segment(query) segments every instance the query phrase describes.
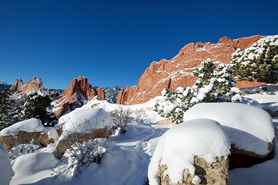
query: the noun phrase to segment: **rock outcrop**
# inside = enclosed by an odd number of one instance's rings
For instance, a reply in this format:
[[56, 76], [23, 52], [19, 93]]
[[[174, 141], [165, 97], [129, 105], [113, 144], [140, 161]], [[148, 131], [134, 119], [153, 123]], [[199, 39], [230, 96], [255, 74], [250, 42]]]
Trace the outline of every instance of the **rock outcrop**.
[[[228, 174], [229, 163], [227, 158], [222, 157], [218, 157], [216, 162], [212, 163], [213, 164], [208, 163], [205, 159], [199, 157], [195, 157], [194, 162], [194, 166], [196, 170], [195, 173], [201, 180], [202, 181], [198, 184], [217, 185], [223, 185], [227, 184]], [[160, 166], [159, 164], [158, 177], [159, 177], [161, 181], [160, 185], [194, 185], [193, 181], [194, 175], [190, 174], [189, 170], [185, 169], [183, 173], [183, 183], [173, 184], [170, 179], [169, 176], [164, 173], [167, 169], [167, 165]]]
[[[190, 43], [183, 47], [175, 57], [168, 61], [163, 59], [158, 62], [152, 62], [149, 68], [147, 68], [139, 80], [137, 86], [133, 86], [120, 91], [118, 95], [117, 104], [134, 104], [143, 103], [161, 94], [161, 92], [164, 88], [168, 88], [172, 91], [176, 90], [178, 86], [185, 87], [193, 85], [196, 79], [192, 74], [196, 67], [198, 67], [202, 61], [206, 60], [209, 58], [214, 62], [218, 62], [227, 64], [230, 63], [232, 54], [239, 48], [243, 50], [249, 47], [254, 43], [259, 40], [263, 36], [257, 35], [257, 36], [235, 39], [237, 40], [232, 40], [228, 37], [224, 37], [220, 38], [218, 44], [211, 44], [210, 42], [204, 43], [199, 42], [195, 44], [194, 43]], [[257, 86], [259, 83], [240, 82], [238, 86], [243, 87]]]
[[56, 130], [52, 127], [47, 129], [43, 126], [40, 120], [33, 118], [26, 120], [14, 124], [0, 131], [0, 144], [1, 144], [9, 151], [14, 147], [15, 147], [21, 144], [29, 144], [31, 143], [36, 144], [40, 144], [44, 146], [47, 146], [51, 140], [53, 134], [48, 134], [47, 130], [52, 130], [52, 133], [56, 132]]
[[18, 146], [20, 144], [30, 144], [31, 141], [34, 144], [40, 143], [41, 139], [44, 137], [45, 137], [43, 132], [34, 132], [18, 131], [16, 135], [10, 135], [0, 136], [0, 143], [9, 151], [14, 147]]
[[91, 139], [100, 138], [106, 138], [112, 134], [112, 131], [107, 127], [100, 129], [95, 129], [90, 132], [92, 133], [80, 133], [78, 132], [69, 134], [66, 139], [59, 140], [59, 141], [55, 149], [55, 155], [57, 158], [61, 158], [66, 150], [73, 144], [76, 142], [81, 143], [82, 143]]
[[67, 89], [65, 89], [61, 98], [57, 100], [56, 104], [54, 106], [54, 110], [55, 114], [59, 117], [63, 115], [67, 112], [71, 111], [83, 105], [88, 101], [89, 101], [95, 97], [95, 96], [99, 96], [100, 101], [105, 99], [105, 97], [104, 90], [101, 88], [95, 89], [94, 90], [86, 77], [81, 77], [81, 76], [78, 78], [74, 78], [70, 84]]
[[12, 85], [10, 89], [12, 90], [16, 90], [17, 91], [22, 92], [23, 95], [26, 95], [32, 91], [44, 91], [43, 84], [41, 78], [37, 77], [33, 77], [29, 82], [25, 83], [20, 79], [16, 79], [15, 83]]

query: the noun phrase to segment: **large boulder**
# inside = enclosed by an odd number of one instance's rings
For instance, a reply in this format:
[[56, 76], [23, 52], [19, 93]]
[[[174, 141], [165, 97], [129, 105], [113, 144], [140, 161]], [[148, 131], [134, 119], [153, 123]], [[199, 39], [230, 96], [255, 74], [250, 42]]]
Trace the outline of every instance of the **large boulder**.
[[257, 107], [252, 106], [239, 103], [201, 103], [194, 106], [190, 109], [184, 114], [184, 121], [192, 120], [197, 119], [211, 119], [216, 121], [220, 123], [227, 134], [228, 134], [231, 144], [230, 169], [238, 167], [248, 167], [263, 161], [267, 159], [268, 155], [273, 151], [274, 131], [272, 120], [271, 116], [265, 111]]
[[165, 185], [184, 184], [217, 184], [225, 185], [228, 178], [228, 156], [230, 152], [230, 143], [228, 137], [221, 127], [220, 124], [215, 121], [206, 119], [197, 119], [195, 120], [187, 121], [168, 130], [160, 139], [152, 157], [148, 170], [148, 177], [150, 185], [156, 185], [161, 184]]
[[[228, 174], [229, 162], [227, 158], [222, 157], [218, 157], [216, 162], [215, 162], [211, 164], [204, 159], [199, 157], [195, 157], [194, 160], [195, 174], [199, 176], [200, 180], [198, 181], [194, 181], [199, 178], [197, 178], [193, 175], [190, 173], [188, 169], [185, 169], [182, 175], [183, 175], [183, 179], [182, 183], [177, 183], [177, 185], [192, 185], [197, 183], [200, 184], [220, 185], [224, 185], [227, 184]], [[164, 175], [167, 173], [167, 165], [160, 166], [159, 164], [158, 171], [158, 176], [160, 179], [161, 185], [174, 185], [168, 175]]]
[[0, 142], [9, 152], [11, 148], [12, 148], [20, 144], [35, 143], [33, 144], [39, 143], [43, 137], [44, 133], [44, 127], [39, 119], [32, 118], [31, 119], [25, 120], [14, 124], [0, 131]]
[[62, 132], [56, 146], [55, 153], [56, 157], [59, 158], [63, 155], [67, 148], [76, 142], [82, 143], [83, 141], [87, 141], [91, 139], [98, 138], [105, 138], [111, 135], [111, 129], [114, 125], [111, 117], [104, 109], [98, 108], [93, 108], [87, 109], [83, 108], [79, 108], [60, 118], [60, 124], [63, 124], [62, 128]]

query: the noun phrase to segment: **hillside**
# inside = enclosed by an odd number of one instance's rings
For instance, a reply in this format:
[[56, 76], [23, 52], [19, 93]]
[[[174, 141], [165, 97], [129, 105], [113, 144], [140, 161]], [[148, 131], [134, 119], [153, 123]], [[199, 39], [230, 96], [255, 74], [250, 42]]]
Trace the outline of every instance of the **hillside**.
[[[31, 152], [33, 148], [33, 153], [23, 155], [18, 153], [19, 156], [11, 162], [15, 174], [12, 178], [10, 185], [21, 183], [28, 184], [65, 184], [69, 185], [76, 184], [97, 184], [101, 185], [112, 184], [118, 185], [127, 184], [137, 185], [148, 184], [147, 174], [150, 161], [158, 142], [163, 134], [172, 127], [177, 127], [174, 125], [150, 125], [164, 119], [151, 110], [153, 106], [160, 97], [158, 97], [144, 104], [125, 106], [123, 105], [111, 104], [105, 101], [91, 100], [87, 104], [67, 115], [61, 117], [56, 129], [71, 122], [71, 120], [79, 120], [78, 117], [87, 115], [79, 115], [83, 109], [86, 113], [94, 107], [103, 108], [108, 112], [112, 112], [121, 108], [130, 112], [125, 134], [116, 133], [109, 137], [106, 147], [108, 151], [107, 156], [103, 158], [101, 164], [92, 163], [82, 169], [80, 175], [73, 175], [77, 172], [75, 167], [69, 169], [68, 173], [63, 173], [55, 177], [55, 170], [63, 169], [70, 165], [71, 158], [67, 154], [61, 159], [55, 159], [53, 156], [56, 144], [50, 144], [46, 147], [42, 148], [31, 145], [24, 145], [30, 149], [24, 153]], [[274, 151], [274, 156], [265, 162], [253, 166], [248, 168], [237, 168], [229, 171], [228, 185], [249, 184], [259, 185], [262, 184], [277, 184], [278, 181], [276, 173], [278, 169], [278, 156], [277, 151]], [[243, 98], [243, 104], [250, 104], [270, 110], [278, 111], [276, 102], [278, 94], [277, 87], [269, 86], [269, 91], [264, 91], [263, 88], [251, 88], [242, 90], [246, 95], [249, 91], [249, 95]], [[276, 135], [275, 142], [277, 148], [277, 135], [278, 121], [276, 116], [272, 118]], [[56, 135], [56, 142], [59, 140]]]
[[[117, 104], [127, 104], [131, 105], [134, 104], [143, 103], [161, 94], [161, 92], [164, 88], [168, 88], [170, 91], [174, 91], [178, 87], [184, 87], [191, 86], [196, 80], [192, 73], [200, 64], [201, 62], [210, 58], [213, 62], [229, 64], [230, 63], [232, 54], [239, 48], [243, 50], [249, 47], [254, 43], [258, 41], [262, 36], [258, 35], [250, 37], [241, 38], [233, 40], [227, 37], [220, 38], [217, 44], [213, 44], [209, 42], [205, 43], [198, 42], [194, 44], [195, 43], [190, 43], [183, 47], [175, 57], [170, 60], [163, 59], [158, 62], [152, 62], [149, 67], [145, 71], [138, 81], [138, 85], [136, 86], [128, 87], [124, 90], [120, 91], [117, 100]], [[259, 85], [256, 83], [242, 82], [236, 87], [253, 87]]]

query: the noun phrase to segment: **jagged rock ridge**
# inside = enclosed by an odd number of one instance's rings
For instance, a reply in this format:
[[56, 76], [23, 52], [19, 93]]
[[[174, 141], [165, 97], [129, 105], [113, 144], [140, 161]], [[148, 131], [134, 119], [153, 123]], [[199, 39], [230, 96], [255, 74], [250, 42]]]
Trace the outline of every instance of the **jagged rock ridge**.
[[37, 77], [33, 77], [29, 82], [25, 83], [19, 78], [20, 79], [16, 79], [15, 83], [12, 85], [10, 89], [13, 90], [19, 91], [20, 92], [24, 95], [26, 95], [32, 91], [44, 91], [42, 80], [41, 78]]
[[[161, 94], [161, 92], [164, 88], [168, 88], [170, 91], [174, 91], [179, 86], [183, 87], [192, 86], [196, 79], [192, 74], [195, 68], [199, 66], [201, 62], [210, 58], [213, 62], [226, 64], [230, 63], [232, 54], [236, 51], [237, 48], [244, 50], [249, 47], [254, 43], [258, 41], [262, 36], [259, 35], [250, 37], [242, 38], [232, 40], [227, 37], [220, 38], [217, 44], [211, 44], [210, 42], [204, 43], [199, 42], [195, 44], [194, 43], [190, 43], [183, 47], [175, 57], [170, 60], [163, 59], [158, 62], [152, 62], [149, 67], [145, 71], [138, 81], [138, 85], [136, 86], [128, 87], [124, 90], [120, 91], [117, 98], [117, 104], [134, 104], [143, 103]], [[243, 82], [238, 83], [238, 87], [249, 87], [259, 85], [255, 83]]]
[[[109, 86], [107, 87], [102, 87], [104, 91], [105, 95], [105, 100], [109, 102], [110, 103], [116, 103], [117, 101], [117, 97], [119, 93], [122, 89], [125, 89], [125, 87], [113, 86]], [[100, 88], [97, 86], [93, 86], [94, 89]]]

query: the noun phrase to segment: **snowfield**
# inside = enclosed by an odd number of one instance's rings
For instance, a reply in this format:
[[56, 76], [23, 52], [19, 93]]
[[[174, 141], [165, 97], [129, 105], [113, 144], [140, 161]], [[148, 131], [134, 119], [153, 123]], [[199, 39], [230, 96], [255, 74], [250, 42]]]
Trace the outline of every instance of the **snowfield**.
[[[120, 134], [116, 133], [108, 138], [106, 146], [108, 151], [100, 164], [92, 163], [77, 176], [72, 176], [72, 169], [67, 173], [56, 176], [53, 175], [55, 170], [60, 166], [64, 167], [69, 164], [68, 158], [64, 156], [63, 160], [59, 160], [54, 157], [53, 153], [58, 140], [57, 135], [53, 134], [56, 143], [47, 145], [48, 147], [38, 149], [34, 153], [21, 155], [10, 162], [15, 173], [10, 182], [11, 185], [25, 184], [50, 185], [59, 185], [63, 184], [70, 185], [79, 185], [83, 184], [90, 185], [145, 185], [149, 183], [148, 178], [148, 172], [149, 170], [150, 182], [153, 181], [154, 168], [149, 165], [152, 158], [155, 159], [163, 158], [162, 163], [168, 163], [168, 155], [176, 155], [178, 160], [173, 162], [173, 165], [178, 163], [177, 169], [188, 167], [194, 173], [190, 159], [196, 154], [207, 158], [210, 162], [214, 161], [215, 156], [227, 156], [229, 152], [227, 141], [236, 139], [236, 137], [227, 139], [225, 134], [218, 130], [219, 126], [215, 121], [210, 121], [208, 129], [216, 127], [216, 130], [207, 133], [199, 127], [205, 126], [200, 123], [195, 123], [197, 126], [194, 131], [199, 138], [191, 134], [184, 136], [186, 140], [198, 141], [198, 139], [205, 141], [206, 147], [194, 145], [194, 142], [182, 142], [175, 137], [175, 134], [183, 131], [188, 132], [187, 129], [191, 125], [156, 125], [152, 124], [164, 119], [153, 111], [154, 104], [162, 97], [158, 97], [144, 104], [127, 106], [112, 104], [105, 101], [92, 100], [82, 107], [60, 118], [60, 125], [56, 128], [61, 128], [75, 116], [78, 120], [84, 115], [79, 112], [84, 112], [85, 117], [88, 119], [86, 111], [91, 112], [93, 107], [108, 112], [112, 112], [120, 107], [130, 112], [126, 134]], [[231, 185], [247, 185], [245, 184], [260, 185], [264, 184], [273, 185], [278, 184], [278, 154], [275, 150], [273, 158], [263, 163], [247, 168], [241, 168], [230, 170], [228, 184]], [[278, 118], [271, 118], [265, 114], [259, 114], [240, 109], [242, 116], [237, 118], [230, 117], [229, 119], [238, 120], [252, 121], [252, 124], [244, 125], [235, 125], [243, 127], [250, 133], [254, 134], [263, 140], [268, 142], [275, 138], [275, 147], [277, 147]], [[243, 103], [255, 104], [260, 107], [277, 110], [278, 90], [275, 89], [269, 92], [264, 92], [260, 94], [252, 93], [243, 97]], [[194, 152], [185, 154], [187, 164], [183, 165], [177, 162], [181, 160], [182, 155], [176, 154], [172, 154], [171, 152], [161, 153], [164, 149], [171, 148], [173, 144], [178, 147], [182, 152], [185, 149], [179, 146], [184, 143], [187, 143], [186, 147], [192, 147]], [[12, 170], [5, 176], [9, 165], [1, 160], [0, 180], [0, 184], [5, 184], [13, 174]], [[210, 140], [205, 140], [214, 138], [219, 137], [218, 144], [207, 147]], [[261, 153], [266, 152], [265, 147], [253, 148], [249, 149]], [[268, 126], [257, 125], [257, 119], [264, 119]], [[0, 148], [0, 156], [7, 157], [7, 153]], [[221, 154], [216, 145], [222, 146], [224, 149]], [[174, 171], [170, 169], [167, 174], [175, 176]], [[263, 130], [263, 135], [259, 133], [253, 131]], [[169, 137], [172, 141], [167, 143], [165, 139]], [[180, 177], [173, 177], [175, 179], [179, 181]], [[275, 130], [275, 135], [273, 135], [273, 127]], [[244, 147], [249, 147], [245, 142]], [[252, 107], [256, 111], [260, 109]], [[49, 134], [53, 133], [50, 129]], [[204, 150], [209, 152], [202, 153]], [[205, 138], [202, 137], [203, 133]]]

